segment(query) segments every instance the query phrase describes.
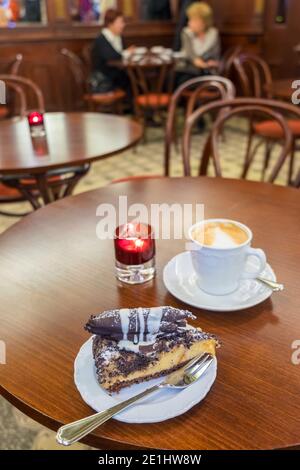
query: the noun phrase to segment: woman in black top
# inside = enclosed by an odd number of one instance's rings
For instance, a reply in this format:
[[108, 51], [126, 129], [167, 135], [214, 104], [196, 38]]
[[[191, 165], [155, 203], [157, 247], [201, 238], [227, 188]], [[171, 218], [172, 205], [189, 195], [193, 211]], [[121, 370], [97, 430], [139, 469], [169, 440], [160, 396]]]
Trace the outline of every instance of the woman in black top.
[[[126, 72], [117, 67], [110, 65], [110, 61], [121, 61], [124, 53], [124, 45], [122, 35], [125, 27], [125, 23], [123, 15], [120, 11], [113, 9], [109, 9], [106, 13], [104, 21], [104, 27], [101, 33], [95, 41], [92, 50], [92, 68], [93, 66], [92, 83], [94, 80], [94, 92], [111, 91], [114, 89], [121, 88], [127, 91], [131, 90], [128, 76]], [[135, 47], [132, 47], [127, 50], [133, 51]]]

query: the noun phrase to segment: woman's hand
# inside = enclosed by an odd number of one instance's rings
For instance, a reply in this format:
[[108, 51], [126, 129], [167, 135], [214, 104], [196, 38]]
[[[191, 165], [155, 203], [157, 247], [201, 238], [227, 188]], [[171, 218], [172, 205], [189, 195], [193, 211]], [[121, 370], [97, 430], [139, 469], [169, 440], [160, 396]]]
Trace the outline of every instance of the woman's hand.
[[194, 61], [194, 66], [200, 69], [204, 69], [207, 68], [207, 65], [205, 61], [204, 61], [200, 58], [196, 58]]
[[136, 46], [132, 45], [126, 49], [126, 53], [127, 52], [131, 54], [135, 52], [136, 48]]
[[206, 63], [203, 59], [199, 58], [196, 58], [194, 61], [194, 66], [195, 66], [200, 69], [218, 68], [219, 64], [218, 61], [212, 60], [208, 60]]
[[219, 62], [215, 60], [208, 60], [206, 64], [207, 66], [207, 68], [218, 68], [219, 66]]

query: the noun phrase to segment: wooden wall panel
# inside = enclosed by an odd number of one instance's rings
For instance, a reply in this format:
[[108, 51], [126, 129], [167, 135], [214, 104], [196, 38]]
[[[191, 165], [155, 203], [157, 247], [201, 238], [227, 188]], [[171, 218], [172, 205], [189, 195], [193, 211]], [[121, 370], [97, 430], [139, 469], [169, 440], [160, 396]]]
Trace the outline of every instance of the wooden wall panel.
[[276, 23], [276, 18], [278, 14], [279, 0], [267, 0], [267, 4], [265, 22], [264, 47], [264, 54], [272, 69], [274, 77], [295, 77], [300, 72], [299, 67], [299, 56], [295, 50], [295, 47], [300, 44], [300, 32], [299, 28], [300, 8], [300, 0], [290, 0], [285, 2], [286, 8], [286, 19], [285, 23]]
[[[58, 2], [51, 0], [48, 4], [50, 22], [48, 27], [35, 26], [31, 28], [19, 27], [13, 30], [0, 29], [0, 59], [10, 58], [18, 53], [22, 53], [24, 57], [24, 63], [21, 69], [22, 74], [35, 80], [42, 88], [45, 94], [47, 109], [52, 111], [72, 108], [72, 91], [67, 71], [61, 60], [60, 52], [65, 46], [80, 55], [84, 47], [94, 39], [100, 31], [100, 26], [90, 26], [71, 23], [67, 9], [57, 9]], [[265, 56], [272, 67], [275, 77], [294, 76], [296, 72], [297, 60], [298, 56], [293, 50], [293, 46], [300, 43], [298, 20], [300, 16], [300, 0], [289, 0], [287, 22], [283, 25], [275, 24], [275, 18], [279, 0], [207, 0], [214, 8], [217, 26], [219, 27], [224, 51], [231, 46], [240, 45], [245, 49]], [[161, 45], [172, 47], [176, 24], [171, 22], [150, 22], [142, 23], [132, 19], [125, 30], [125, 39], [126, 45], [148, 46]], [[132, 2], [137, 5], [137, 0]]]

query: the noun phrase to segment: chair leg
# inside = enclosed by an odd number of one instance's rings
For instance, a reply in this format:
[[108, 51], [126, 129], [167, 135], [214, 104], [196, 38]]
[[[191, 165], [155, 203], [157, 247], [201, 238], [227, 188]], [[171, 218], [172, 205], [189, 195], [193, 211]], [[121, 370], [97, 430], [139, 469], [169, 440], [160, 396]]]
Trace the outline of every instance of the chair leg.
[[296, 144], [295, 139], [293, 139], [291, 152], [290, 159], [288, 177], [288, 185], [293, 185], [294, 164], [295, 158], [295, 148]]
[[28, 191], [20, 189], [20, 190], [26, 198], [31, 205], [34, 211], [35, 211], [41, 208], [42, 207], [37, 198], [36, 198]]
[[47, 183], [47, 178], [45, 174], [39, 174], [41, 175], [36, 175], [36, 180], [39, 191], [45, 205], [47, 205], [51, 203], [55, 200], [52, 190]]
[[[13, 188], [18, 190], [23, 197], [25, 201], [29, 202], [34, 210], [38, 210], [41, 206], [38, 200], [38, 197], [34, 196], [30, 190], [26, 188], [26, 189], [22, 186], [18, 180], [14, 180], [9, 183], [10, 184], [6, 183], [7, 187]], [[30, 214], [31, 212], [22, 213], [20, 214], [12, 213], [4, 211], [0, 211], [0, 214], [7, 216], [16, 217], [22, 217]]]
[[299, 170], [298, 176], [296, 178], [295, 183], [294, 181], [293, 186], [300, 189], [300, 172]]
[[[254, 133], [253, 132], [252, 126], [252, 122], [250, 122], [250, 127], [247, 144], [247, 148], [245, 157], [244, 168], [242, 175], [242, 179], [246, 179], [248, 170], [249, 168], [248, 162], [249, 162], [251, 155], [251, 150]], [[247, 172], [246, 170], [247, 167]]]
[[166, 142], [165, 144], [164, 155], [164, 176], [167, 177], [170, 175], [170, 161], [171, 149], [172, 145], [170, 142]]
[[266, 142], [266, 148], [264, 162], [262, 173], [262, 181], [265, 181], [265, 177], [267, 170], [269, 166], [271, 155], [272, 150], [273, 146], [273, 143], [268, 140]]
[[80, 177], [75, 180], [74, 180], [67, 185], [62, 197], [63, 198], [67, 197], [72, 195], [75, 188], [81, 179], [81, 177]]
[[90, 168], [90, 166], [88, 169], [80, 174], [79, 174], [67, 184], [65, 189], [62, 195], [62, 198], [64, 198], [72, 195], [74, 190], [77, 185], [85, 175], [89, 172]]
[[211, 155], [211, 137], [209, 136], [206, 142], [202, 156], [199, 168], [199, 176], [205, 176], [207, 175], [209, 162]]
[[261, 141], [256, 144], [251, 152], [250, 152], [245, 161], [245, 163], [242, 175], [242, 179], [246, 179], [247, 178], [250, 167], [253, 161], [258, 149], [264, 142], [262, 139]]

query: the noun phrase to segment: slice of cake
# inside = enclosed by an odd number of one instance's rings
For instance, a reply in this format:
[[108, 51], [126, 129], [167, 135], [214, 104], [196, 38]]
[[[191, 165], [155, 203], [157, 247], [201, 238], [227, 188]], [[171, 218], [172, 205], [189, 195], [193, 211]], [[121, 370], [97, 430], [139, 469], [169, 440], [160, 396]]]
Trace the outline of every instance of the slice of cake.
[[85, 329], [94, 335], [93, 340], [93, 352], [98, 380], [101, 386], [109, 392], [116, 392], [125, 387], [166, 375], [182, 367], [192, 359], [202, 354], [207, 353], [214, 355], [218, 342], [216, 337], [188, 324], [188, 320], [196, 319], [190, 312], [168, 307], [160, 307], [158, 308], [139, 308], [108, 311], [96, 316], [92, 316], [87, 324]]

